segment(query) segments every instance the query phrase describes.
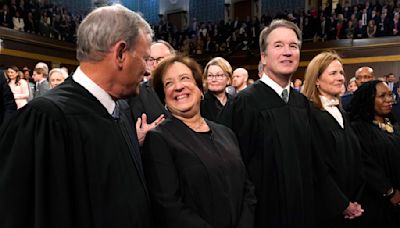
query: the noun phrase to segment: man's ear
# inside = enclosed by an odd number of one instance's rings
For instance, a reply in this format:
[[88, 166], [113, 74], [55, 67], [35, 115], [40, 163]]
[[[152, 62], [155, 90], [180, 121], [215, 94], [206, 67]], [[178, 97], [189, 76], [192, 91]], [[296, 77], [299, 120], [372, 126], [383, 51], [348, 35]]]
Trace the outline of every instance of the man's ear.
[[125, 59], [125, 52], [127, 51], [127, 47], [125, 42], [123, 41], [121, 41], [116, 44], [115, 53], [115, 59], [117, 60], [119, 67], [121, 63], [121, 68], [123, 63]]

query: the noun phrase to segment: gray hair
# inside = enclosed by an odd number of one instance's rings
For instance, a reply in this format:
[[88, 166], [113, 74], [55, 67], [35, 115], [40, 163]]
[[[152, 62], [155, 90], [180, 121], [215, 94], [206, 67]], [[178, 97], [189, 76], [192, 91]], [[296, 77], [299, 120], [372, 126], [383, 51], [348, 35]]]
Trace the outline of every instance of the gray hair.
[[50, 79], [52, 75], [52, 74], [56, 73], [56, 72], [61, 74], [64, 78], [65, 80], [68, 76], [67, 72], [66, 72], [60, 68], [53, 68], [49, 73], [49, 74], [48, 78]]
[[274, 30], [281, 27], [293, 30], [296, 34], [299, 41], [298, 46], [299, 44], [299, 48], [301, 48], [302, 38], [302, 33], [298, 26], [292, 22], [282, 19], [276, 19], [272, 21], [270, 25], [262, 30], [260, 34], [259, 40], [260, 52], [265, 52], [267, 48], [268, 45], [267, 40], [270, 33]]
[[77, 32], [77, 59], [80, 61], [101, 61], [110, 50], [114, 44], [115, 44], [119, 41], [125, 41], [128, 50], [132, 49], [135, 45], [141, 31], [148, 34], [153, 35], [153, 32], [150, 26], [139, 14], [134, 12], [119, 4], [114, 4], [116, 5], [101, 7], [96, 9], [87, 15], [80, 25]]

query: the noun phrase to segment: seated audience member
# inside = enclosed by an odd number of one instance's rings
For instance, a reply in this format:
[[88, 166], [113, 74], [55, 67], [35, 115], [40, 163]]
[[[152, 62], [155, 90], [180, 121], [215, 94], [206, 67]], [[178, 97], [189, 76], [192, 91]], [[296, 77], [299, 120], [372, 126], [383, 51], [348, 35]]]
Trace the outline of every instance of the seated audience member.
[[66, 72], [60, 68], [53, 68], [49, 73], [48, 79], [49, 83], [49, 88], [52, 89], [59, 85], [60, 84], [64, 82], [64, 81], [68, 76]]
[[25, 24], [24, 23], [24, 18], [21, 16], [19, 11], [17, 10], [15, 13], [15, 17], [14, 15], [13, 20], [14, 30], [20, 31], [24, 31]]
[[24, 106], [28, 103], [29, 93], [29, 87], [28, 83], [25, 79], [21, 78], [19, 74], [18, 75], [19, 70], [17, 66], [12, 66], [7, 69], [7, 73], [6, 73], [8, 84], [10, 87], [12, 92], [13, 92], [16, 104], [18, 109], [23, 107]]
[[305, 79], [303, 93], [313, 104], [311, 109], [314, 125], [314, 134], [318, 136], [321, 157], [333, 179], [337, 187], [342, 193], [340, 198], [335, 198], [330, 196], [331, 189], [322, 189], [316, 186], [316, 195], [318, 204], [317, 217], [317, 227], [338, 227], [336, 228], [350, 227], [353, 223], [345, 215], [349, 212], [358, 216], [362, 214], [363, 210], [358, 203], [364, 186], [364, 180], [362, 174], [361, 148], [357, 138], [350, 126], [350, 122], [346, 114], [340, 108], [339, 103], [341, 90], [344, 86], [344, 73], [341, 59], [337, 54], [329, 52], [323, 52], [312, 59], [307, 68], [305, 75]]
[[143, 163], [154, 211], [156, 227], [172, 227], [176, 228], [199, 227], [205, 227], [248, 228], [253, 226], [255, 199], [252, 185], [247, 180], [246, 169], [241, 159], [237, 141], [232, 131], [224, 126], [217, 124], [202, 117], [200, 110], [200, 102], [202, 98], [203, 89], [202, 76], [200, 67], [194, 60], [187, 57], [176, 56], [162, 61], [153, 73], [153, 83], [155, 91], [171, 113], [172, 117], [167, 119], [155, 128], [148, 132], [144, 142]]
[[235, 88], [236, 92], [237, 93], [246, 88], [247, 86], [248, 75], [248, 71], [244, 68], [238, 68], [234, 70], [232, 74], [232, 86]]
[[365, 210], [363, 221], [366, 223], [362, 227], [375, 227], [396, 228], [400, 227], [400, 149], [400, 128], [399, 124], [393, 117], [391, 112], [394, 101], [393, 93], [385, 83], [378, 80], [375, 80], [362, 84], [354, 94], [352, 101], [350, 114], [352, 125], [362, 147], [362, 155], [367, 185], [365, 191], [363, 202], [363, 206]]
[[[229, 106], [233, 99], [233, 96], [226, 92], [226, 87], [230, 84], [231, 80], [232, 72], [232, 68], [228, 61], [221, 57], [215, 57], [208, 62], [204, 70], [204, 76], [206, 79], [207, 92], [205, 93], [204, 98], [201, 102], [201, 115], [205, 118], [212, 121], [220, 122], [223, 112], [228, 112]], [[226, 111], [223, 110], [226, 109]]]
[[33, 71], [32, 77], [35, 82], [34, 98], [39, 97], [45, 94], [49, 89], [49, 85], [47, 80], [47, 76], [46, 69], [44, 68], [35, 68]]

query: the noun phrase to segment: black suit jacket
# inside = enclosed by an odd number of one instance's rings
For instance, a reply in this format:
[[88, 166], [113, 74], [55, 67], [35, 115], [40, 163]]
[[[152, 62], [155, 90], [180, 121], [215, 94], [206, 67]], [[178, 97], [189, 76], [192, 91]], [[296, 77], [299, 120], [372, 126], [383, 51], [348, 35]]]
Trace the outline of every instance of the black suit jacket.
[[4, 76], [4, 72], [0, 70], [0, 94], [1, 92], [0, 101], [0, 125], [1, 127], [2, 123], [8, 121], [15, 112], [16, 112], [17, 108], [15, 101], [14, 96]]
[[158, 97], [151, 84], [151, 80], [146, 82], [144, 82], [140, 85], [139, 92], [139, 96], [129, 98], [128, 101], [130, 107], [135, 119], [139, 118], [145, 112], [147, 116], [147, 123], [151, 123], [155, 120], [163, 113], [165, 117], [170, 117], [170, 114], [165, 108], [163, 104]]

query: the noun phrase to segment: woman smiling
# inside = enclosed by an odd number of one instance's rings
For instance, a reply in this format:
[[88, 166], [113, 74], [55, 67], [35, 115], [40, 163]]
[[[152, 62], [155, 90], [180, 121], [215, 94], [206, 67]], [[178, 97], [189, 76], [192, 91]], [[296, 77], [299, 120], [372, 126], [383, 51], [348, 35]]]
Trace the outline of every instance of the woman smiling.
[[246, 170], [241, 159], [237, 141], [232, 131], [223, 126], [204, 119], [200, 113], [200, 102], [203, 95], [202, 76], [199, 65], [193, 60], [187, 57], [176, 56], [166, 59], [155, 69], [153, 83], [155, 91], [171, 113], [173, 117], [166, 120], [148, 133], [144, 142], [143, 163], [153, 205], [156, 222], [156, 227], [246, 227], [252, 227], [253, 221], [253, 210], [255, 203], [252, 186], [247, 180]]

